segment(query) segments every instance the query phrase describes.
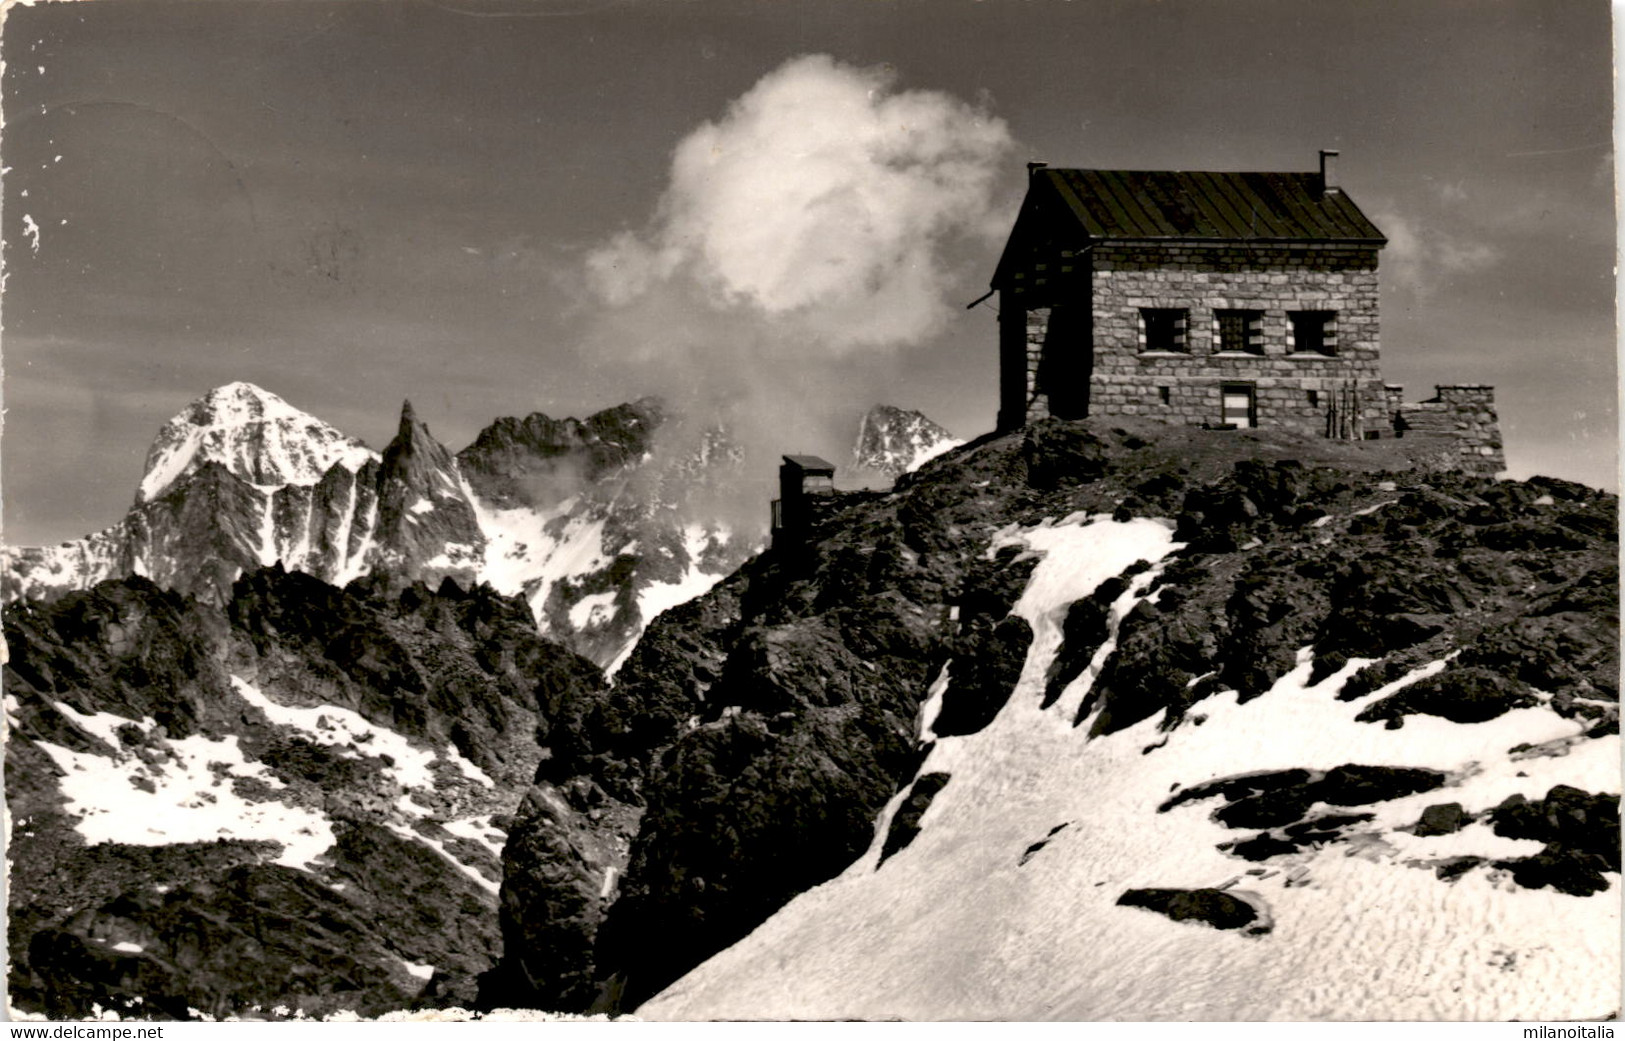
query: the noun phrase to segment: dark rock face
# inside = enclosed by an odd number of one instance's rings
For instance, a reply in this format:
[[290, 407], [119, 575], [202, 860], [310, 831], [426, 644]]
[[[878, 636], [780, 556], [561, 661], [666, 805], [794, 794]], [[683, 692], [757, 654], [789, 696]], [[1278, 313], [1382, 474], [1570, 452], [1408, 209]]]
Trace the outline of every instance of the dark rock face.
[[1423, 837], [1450, 834], [1459, 831], [1471, 821], [1471, 817], [1465, 813], [1460, 803], [1451, 802], [1429, 806], [1423, 812], [1413, 830], [1416, 835]]
[[919, 833], [921, 819], [933, 800], [947, 784], [952, 775], [942, 772], [925, 773], [917, 778], [904, 801], [893, 818], [880, 854], [880, 864], [908, 846]]
[[1371, 706], [1356, 717], [1363, 721], [1398, 720], [1409, 713], [1439, 716], [1456, 723], [1476, 723], [1493, 719], [1512, 709], [1530, 707], [1538, 702], [1523, 684], [1480, 666], [1450, 668], [1437, 676], [1415, 683]]
[[[1085, 707], [1094, 734], [1109, 733], [1161, 713], [1166, 727], [1177, 725], [1192, 704], [1223, 689], [1237, 690], [1244, 700], [1261, 694], [1294, 664], [1298, 647], [1317, 649], [1310, 682], [1319, 682], [1353, 658], [1384, 658], [1384, 665], [1355, 674], [1342, 696], [1359, 698], [1427, 663], [1457, 653], [1449, 669], [1367, 708], [1367, 718], [1401, 726], [1404, 715], [1423, 711], [1463, 722], [1487, 719], [1535, 703], [1531, 688], [1617, 701], [1618, 607], [1592, 591], [1617, 588], [1611, 497], [1580, 488], [1536, 506], [1546, 483], [1515, 494], [1505, 484], [1458, 475], [1389, 475], [1381, 482], [1342, 470], [1243, 460], [1217, 481], [1188, 490], [1176, 535], [1190, 546], [1164, 569], [1161, 582], [1173, 593], [1128, 615], [1118, 633], [1119, 652], [1108, 662]], [[1485, 527], [1512, 521], [1567, 533], [1546, 548], [1508, 550], [1483, 544]], [[1594, 533], [1588, 541], [1569, 538], [1578, 529]]]
[[507, 957], [481, 979], [480, 1003], [486, 1007], [501, 1005], [513, 993], [534, 993], [537, 1007], [587, 1009], [600, 1001], [601, 989], [594, 956], [594, 944], [614, 889], [616, 874], [626, 861], [626, 838], [636, 817], [614, 829], [595, 829], [592, 815], [608, 804], [601, 791], [587, 790], [573, 801], [549, 785], [538, 785], [528, 792], [515, 817], [504, 852], [505, 867], [500, 922]]
[[1090, 597], [1074, 603], [1069, 609], [1063, 625], [1063, 644], [1047, 683], [1042, 704], [1046, 708], [1054, 704], [1066, 687], [1079, 677], [1092, 661], [1095, 652], [1109, 635], [1109, 618], [1111, 605], [1129, 588], [1123, 577], [1115, 577], [1102, 583]]
[[427, 426], [417, 419], [409, 401], [403, 404], [397, 435], [385, 450], [377, 478], [377, 520], [374, 534], [378, 548], [373, 570], [392, 588], [399, 589], [417, 580], [437, 585], [448, 576], [466, 588], [473, 586], [481, 563], [485, 537], [459, 478], [461, 474], [451, 453], [432, 437]]
[[1221, 844], [1222, 848], [1253, 862], [1289, 854], [1310, 846], [1345, 840], [1355, 827], [1374, 819], [1372, 814], [1313, 813], [1313, 807], [1321, 803], [1337, 807], [1371, 805], [1438, 788], [1446, 782], [1445, 774], [1425, 769], [1348, 764], [1327, 771], [1285, 770], [1223, 778], [1179, 791], [1158, 808], [1163, 813], [1185, 803], [1219, 797], [1226, 802], [1212, 812], [1212, 818], [1232, 829], [1273, 829], [1244, 840]]
[[[5, 636], [12, 656], [4, 675], [12, 726], [7, 749], [7, 800], [11, 815], [10, 994], [16, 1006], [58, 1016], [85, 1016], [93, 1003], [131, 1013], [186, 1018], [192, 1008], [212, 1016], [281, 1004], [313, 1016], [348, 1008], [368, 1015], [413, 1005], [469, 1004], [501, 951], [496, 898], [501, 826], [519, 804], [538, 759], [537, 735], [563, 704], [598, 695], [602, 680], [595, 666], [538, 637], [523, 603], [449, 585], [439, 594], [418, 584], [387, 600], [272, 567], [242, 577], [225, 612], [140, 578], [110, 582], [46, 605], [16, 603], [5, 610]], [[139, 820], [113, 827], [115, 838], [90, 844], [81, 829], [97, 796], [68, 786], [66, 760], [148, 793], [164, 787], [182, 800], [190, 755], [212, 760], [189, 809], [155, 816], [154, 826], [184, 825], [187, 813], [219, 823], [219, 838], [207, 843], [142, 836]], [[263, 812], [331, 830], [327, 841], [253, 823]], [[287, 844], [304, 841], [319, 855], [301, 867], [284, 862]]]
[[658, 399], [646, 398], [604, 410], [581, 420], [570, 418], [555, 420], [540, 412], [522, 418], [502, 417], [480, 432], [474, 442], [457, 454], [458, 462], [477, 495], [498, 506], [551, 506], [584, 488], [635, 464], [654, 447], [654, 433], [669, 417]]
[[1141, 907], [1160, 913], [1175, 921], [1196, 921], [1221, 929], [1244, 929], [1250, 933], [1269, 931], [1253, 924], [1259, 917], [1257, 909], [1245, 900], [1221, 890], [1209, 888], [1186, 890], [1179, 889], [1145, 888], [1126, 891], [1117, 902], [1120, 906]]
[[1037, 562], [1012, 563], [1017, 552], [1012, 548], [1002, 551], [994, 561], [978, 563], [967, 576], [959, 608], [959, 630], [952, 645], [948, 687], [944, 691], [941, 708], [930, 728], [939, 737], [974, 734], [988, 725], [1008, 701], [1022, 670], [1033, 634], [1027, 621], [1009, 613]]

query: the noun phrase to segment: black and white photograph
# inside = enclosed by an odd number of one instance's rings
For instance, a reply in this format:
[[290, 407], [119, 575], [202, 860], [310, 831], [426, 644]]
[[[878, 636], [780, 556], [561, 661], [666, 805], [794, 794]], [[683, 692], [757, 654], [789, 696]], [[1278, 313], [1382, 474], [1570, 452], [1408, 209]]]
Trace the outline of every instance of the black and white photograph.
[[4, 593], [5, 1019], [110, 1023], [619, 1022], [1524, 1023], [1522, 1037], [1611, 1037], [1621, 1009], [1619, 444], [1613, 7], [1603, 0], [43, 0], [0, 10], [0, 590]]

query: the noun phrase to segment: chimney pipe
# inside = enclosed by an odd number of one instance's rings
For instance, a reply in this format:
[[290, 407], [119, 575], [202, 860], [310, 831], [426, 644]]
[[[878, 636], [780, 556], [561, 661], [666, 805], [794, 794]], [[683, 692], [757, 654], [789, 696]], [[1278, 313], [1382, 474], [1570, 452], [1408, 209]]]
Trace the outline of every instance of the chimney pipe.
[[1029, 161], [1026, 165], [1029, 179], [1032, 179], [1036, 172], [1047, 167], [1048, 163], [1044, 161]]
[[1338, 150], [1321, 149], [1319, 153], [1320, 163], [1320, 181], [1322, 194], [1340, 193], [1341, 189], [1337, 181], [1335, 160], [1340, 155]]

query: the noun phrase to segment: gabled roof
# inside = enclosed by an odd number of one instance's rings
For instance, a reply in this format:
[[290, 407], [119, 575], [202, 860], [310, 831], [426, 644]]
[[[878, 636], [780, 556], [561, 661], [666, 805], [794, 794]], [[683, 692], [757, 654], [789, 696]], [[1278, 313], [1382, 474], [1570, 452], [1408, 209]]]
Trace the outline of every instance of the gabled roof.
[[1381, 247], [1387, 240], [1343, 190], [1323, 191], [1320, 173], [1267, 173], [1095, 170], [1042, 168], [1035, 172], [1030, 192], [1046, 187], [1057, 193], [1091, 239], [1171, 239], [1357, 243]]

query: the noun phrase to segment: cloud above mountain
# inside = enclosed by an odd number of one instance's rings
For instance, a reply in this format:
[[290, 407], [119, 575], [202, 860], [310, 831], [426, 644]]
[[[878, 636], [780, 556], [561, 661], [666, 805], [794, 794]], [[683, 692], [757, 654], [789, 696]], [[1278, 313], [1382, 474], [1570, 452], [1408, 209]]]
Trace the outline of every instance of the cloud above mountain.
[[722, 117], [693, 129], [674, 150], [668, 187], [644, 230], [621, 232], [587, 257], [590, 285], [612, 306], [633, 306], [676, 284], [692, 291], [683, 294], [716, 315], [749, 318], [774, 331], [753, 344], [765, 354], [790, 348], [840, 356], [857, 350], [917, 342], [939, 331], [953, 309], [944, 297], [953, 279], [943, 249], [954, 238], [995, 236], [1004, 229], [993, 213], [994, 187], [1012, 141], [1003, 120], [945, 93], [899, 89], [890, 69], [852, 67], [820, 54], [788, 60], [731, 103]]

